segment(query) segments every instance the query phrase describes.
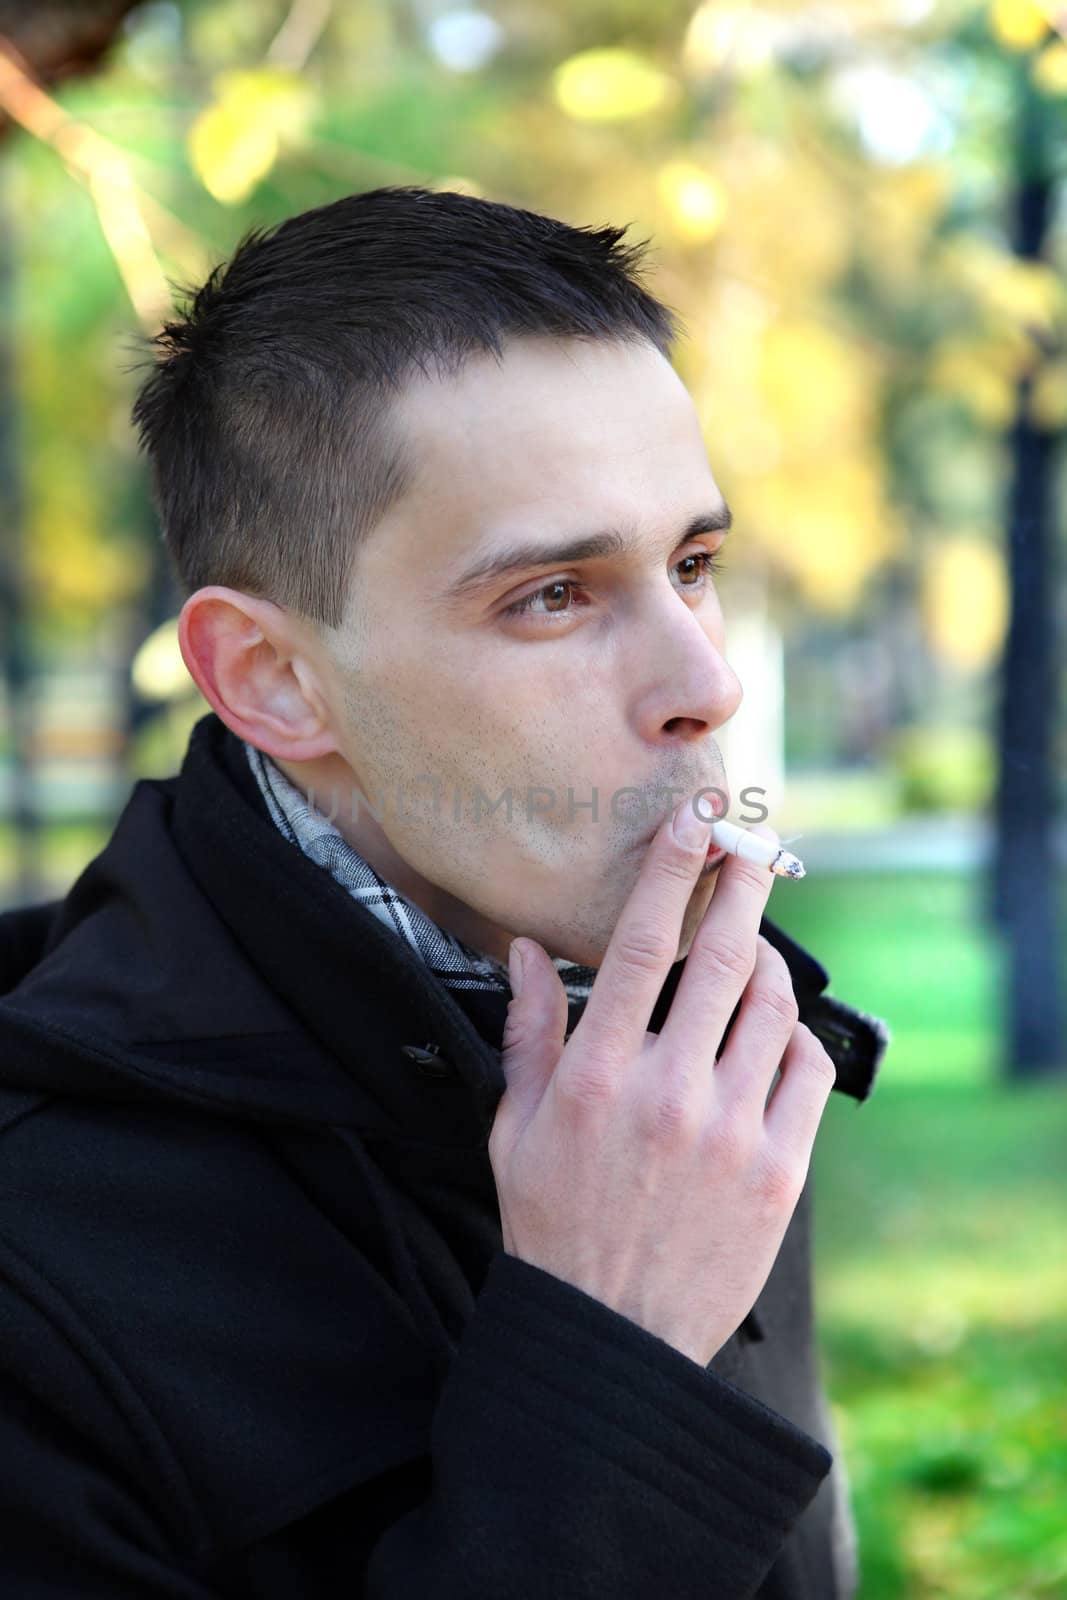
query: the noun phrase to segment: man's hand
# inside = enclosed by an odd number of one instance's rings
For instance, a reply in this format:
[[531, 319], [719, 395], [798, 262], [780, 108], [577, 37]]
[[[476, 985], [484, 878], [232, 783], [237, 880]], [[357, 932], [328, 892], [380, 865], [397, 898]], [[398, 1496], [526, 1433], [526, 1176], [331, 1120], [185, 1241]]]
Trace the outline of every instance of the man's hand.
[[[686, 844], [668, 817], [655, 837], [610, 942], [579, 1025], [566, 1045], [567, 994], [545, 950], [529, 938], [518, 942], [524, 965], [521, 992], [510, 1004], [502, 1057], [506, 1083], [487, 1146], [499, 1197], [505, 1250], [582, 1289], [705, 1366], [750, 1311], [769, 1274], [806, 1179], [813, 1143], [836, 1074], [832, 1061], [799, 1018], [788, 967], [757, 931], [774, 878], [767, 870], [729, 855], [696, 935], [666, 1021], [658, 1037], [646, 1027], [678, 947], [682, 919], [708, 850], [709, 828]], [[719, 1061], [715, 1055], [740, 997], [741, 1007]], [[769, 1101], [767, 1095], [779, 1066], [782, 1074]], [[687, 801], [677, 815], [694, 816]]]

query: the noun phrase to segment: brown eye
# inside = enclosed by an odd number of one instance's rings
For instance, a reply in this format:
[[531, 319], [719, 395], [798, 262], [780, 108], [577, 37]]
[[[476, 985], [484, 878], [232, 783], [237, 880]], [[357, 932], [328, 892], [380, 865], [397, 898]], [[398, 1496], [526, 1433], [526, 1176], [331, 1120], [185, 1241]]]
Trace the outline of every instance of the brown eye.
[[691, 588], [698, 592], [703, 592], [711, 576], [720, 572], [723, 564], [720, 554], [701, 550], [679, 560], [675, 565], [676, 570], [691, 564], [695, 566], [695, 582], [683, 581], [682, 587]]
[[533, 592], [522, 600], [506, 608], [506, 615], [516, 615], [537, 610], [536, 602], [542, 602], [543, 614], [565, 614], [565, 607], [550, 604], [547, 597], [556, 593], [558, 599], [560, 590], [565, 598], [570, 596], [575, 587], [574, 583], [567, 580], [557, 580]]

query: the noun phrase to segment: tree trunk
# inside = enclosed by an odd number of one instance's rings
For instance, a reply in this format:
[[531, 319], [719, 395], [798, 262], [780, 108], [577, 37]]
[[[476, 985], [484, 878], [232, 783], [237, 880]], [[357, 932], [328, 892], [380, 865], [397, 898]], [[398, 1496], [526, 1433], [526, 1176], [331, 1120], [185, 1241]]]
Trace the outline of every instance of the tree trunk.
[[39, 823], [33, 797], [30, 753], [31, 711], [29, 700], [32, 679], [29, 631], [22, 565], [22, 528], [23, 506], [20, 477], [13, 330], [15, 326], [13, 217], [0, 187], [0, 665], [8, 710], [11, 741], [11, 804], [9, 810], [14, 836], [15, 876], [9, 898], [13, 905], [25, 904], [40, 894]]
[[[1034, 422], [1030, 405], [1032, 377], [1019, 384], [1017, 417], [1010, 436], [1011, 470], [1007, 528], [1011, 604], [1008, 634], [1002, 663], [993, 913], [1005, 939], [1007, 955], [1006, 1075], [1019, 1079], [1065, 1067], [1059, 997], [1059, 937], [1058, 876], [1054, 854], [1055, 791], [1052, 764], [1057, 682], [1054, 658], [1055, 569], [1052, 516], [1054, 437]], [[1040, 260], [1044, 252], [1052, 199], [1052, 181], [1045, 110], [1032, 85], [1026, 61], [1020, 71], [1020, 107], [1016, 162], [1015, 249], [1021, 260]]]

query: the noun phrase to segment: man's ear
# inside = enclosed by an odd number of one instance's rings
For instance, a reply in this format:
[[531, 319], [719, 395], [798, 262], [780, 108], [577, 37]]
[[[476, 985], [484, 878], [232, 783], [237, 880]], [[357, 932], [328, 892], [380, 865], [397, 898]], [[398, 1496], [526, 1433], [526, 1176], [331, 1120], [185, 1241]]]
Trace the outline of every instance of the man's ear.
[[199, 589], [186, 600], [179, 617], [178, 638], [182, 657], [193, 680], [222, 721], [237, 735], [273, 755], [289, 761], [313, 760], [337, 750], [324, 686], [325, 654], [311, 631], [297, 618], [272, 602], [224, 586], [214, 585]]

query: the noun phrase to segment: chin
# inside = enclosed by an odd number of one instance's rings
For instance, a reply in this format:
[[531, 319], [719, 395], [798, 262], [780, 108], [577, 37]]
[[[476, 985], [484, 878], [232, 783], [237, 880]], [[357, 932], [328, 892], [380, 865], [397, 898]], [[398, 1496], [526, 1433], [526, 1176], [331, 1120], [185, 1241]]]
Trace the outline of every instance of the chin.
[[[682, 919], [677, 953], [672, 959], [672, 965], [686, 956], [704, 913], [713, 896], [719, 873], [720, 862], [707, 873], [702, 873], [695, 882]], [[564, 947], [547, 945], [543, 939], [538, 941], [554, 955], [573, 963], [599, 969], [607, 953], [607, 944], [595, 950], [571, 943]], [[626, 895], [615, 914], [615, 924], [621, 916]], [[632, 892], [632, 883], [626, 893]]]

